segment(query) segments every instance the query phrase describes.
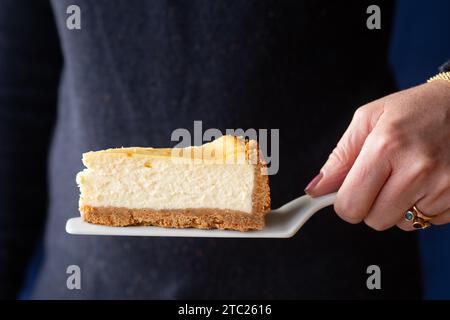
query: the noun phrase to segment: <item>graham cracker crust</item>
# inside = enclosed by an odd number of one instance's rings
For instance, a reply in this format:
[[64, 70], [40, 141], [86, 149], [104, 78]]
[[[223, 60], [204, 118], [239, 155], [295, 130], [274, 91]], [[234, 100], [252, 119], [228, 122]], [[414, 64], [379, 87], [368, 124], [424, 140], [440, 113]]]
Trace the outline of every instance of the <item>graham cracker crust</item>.
[[259, 230], [264, 227], [264, 216], [238, 211], [214, 209], [181, 209], [165, 210], [143, 209], [135, 209], [111, 207], [99, 207], [83, 206], [80, 210], [83, 214], [84, 220], [91, 223], [112, 226], [150, 225], [171, 228], [189, 228], [212, 229], [226, 229], [242, 231]]

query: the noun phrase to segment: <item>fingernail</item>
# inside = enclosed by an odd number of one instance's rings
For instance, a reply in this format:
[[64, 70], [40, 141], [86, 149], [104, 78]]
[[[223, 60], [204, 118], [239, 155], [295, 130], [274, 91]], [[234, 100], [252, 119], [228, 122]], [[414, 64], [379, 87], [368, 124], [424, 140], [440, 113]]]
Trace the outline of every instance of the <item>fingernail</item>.
[[307, 193], [313, 189], [314, 189], [317, 184], [319, 183], [323, 176], [323, 173], [321, 172], [313, 178], [304, 190]]

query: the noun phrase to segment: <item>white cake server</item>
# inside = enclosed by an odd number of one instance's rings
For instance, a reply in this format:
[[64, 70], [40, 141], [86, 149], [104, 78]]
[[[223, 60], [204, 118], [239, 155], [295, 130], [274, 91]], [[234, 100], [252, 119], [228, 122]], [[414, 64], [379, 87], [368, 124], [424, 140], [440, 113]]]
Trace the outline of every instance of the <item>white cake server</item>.
[[181, 229], [150, 226], [140, 226], [114, 227], [97, 225], [86, 222], [80, 217], [72, 218], [67, 221], [66, 226], [66, 230], [69, 234], [86, 235], [127, 236], [173, 237], [204, 237], [227, 238], [288, 238], [294, 236], [297, 232], [312, 215], [325, 207], [333, 204], [336, 197], [336, 193], [332, 193], [327, 195], [315, 198], [305, 195], [298, 198], [269, 213], [266, 217], [266, 225], [263, 230], [242, 232], [236, 231], [212, 229], [210, 230], [190, 228]]

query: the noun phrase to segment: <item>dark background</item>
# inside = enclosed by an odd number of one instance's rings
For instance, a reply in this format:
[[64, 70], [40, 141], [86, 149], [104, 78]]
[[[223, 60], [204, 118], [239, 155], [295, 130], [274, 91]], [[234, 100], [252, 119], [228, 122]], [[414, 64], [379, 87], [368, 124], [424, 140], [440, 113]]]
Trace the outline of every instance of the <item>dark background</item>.
[[[448, 14], [450, 10], [450, 1], [440, 0], [425, 1], [417, 0], [397, 0], [397, 6], [395, 24], [392, 41], [391, 56], [392, 65], [400, 88], [405, 88], [422, 83], [429, 77], [435, 73], [439, 65], [450, 58], [450, 22]], [[437, 227], [421, 232], [421, 243], [422, 261], [424, 273], [424, 298], [450, 299], [450, 251], [447, 247], [450, 243], [450, 225]], [[28, 273], [28, 280], [21, 297], [25, 299], [29, 297], [29, 288], [33, 282], [34, 276], [40, 265], [42, 250], [39, 246]], [[407, 269], [404, 277], [408, 276]]]

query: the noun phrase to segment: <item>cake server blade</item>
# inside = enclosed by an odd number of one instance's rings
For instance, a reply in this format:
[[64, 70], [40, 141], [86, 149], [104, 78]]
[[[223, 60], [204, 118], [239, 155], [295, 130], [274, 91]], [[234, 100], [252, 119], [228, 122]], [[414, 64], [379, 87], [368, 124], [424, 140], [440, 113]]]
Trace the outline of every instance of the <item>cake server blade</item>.
[[266, 227], [262, 230], [244, 232], [227, 230], [220, 230], [214, 229], [210, 230], [190, 228], [179, 229], [150, 226], [141, 226], [113, 227], [93, 224], [85, 222], [81, 217], [72, 218], [67, 221], [66, 226], [66, 232], [70, 234], [79, 235], [127, 236], [169, 237], [194, 237], [217, 238], [289, 238], [295, 235], [299, 229], [303, 226], [310, 217], [321, 209], [334, 203], [336, 197], [336, 193], [315, 198], [305, 195], [298, 198], [269, 213], [266, 217]]

